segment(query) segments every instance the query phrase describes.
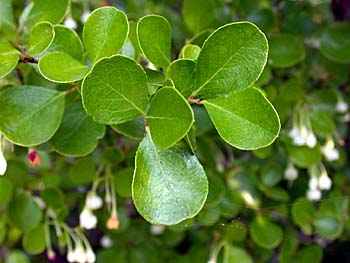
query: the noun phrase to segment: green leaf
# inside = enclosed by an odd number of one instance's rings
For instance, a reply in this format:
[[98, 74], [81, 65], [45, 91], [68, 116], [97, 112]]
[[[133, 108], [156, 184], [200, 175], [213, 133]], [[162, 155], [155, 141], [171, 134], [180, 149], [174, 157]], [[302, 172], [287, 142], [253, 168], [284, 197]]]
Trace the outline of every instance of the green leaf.
[[1, 60], [0, 69], [0, 78], [4, 78], [7, 75], [17, 66], [20, 56], [20, 55], [19, 51], [14, 48], [9, 44], [5, 41], [0, 41], [0, 62]]
[[283, 237], [283, 233], [282, 228], [278, 225], [261, 216], [257, 216], [253, 221], [249, 229], [249, 232], [254, 242], [261, 247], [268, 249], [271, 249], [277, 247], [281, 242]]
[[127, 137], [129, 137], [136, 140], [140, 140], [143, 139], [145, 132], [145, 127], [144, 118], [142, 117], [140, 117], [133, 120], [117, 125], [113, 125], [111, 126], [114, 130], [123, 135]]
[[12, 250], [8, 255], [6, 258], [6, 259], [5, 263], [30, 263], [30, 261], [27, 255], [23, 252], [19, 250]]
[[37, 204], [33, 198], [33, 197], [26, 193], [21, 192], [13, 199], [9, 206], [8, 211], [9, 220], [15, 227], [24, 232], [38, 225], [41, 220], [42, 216], [42, 212]]
[[272, 67], [282, 68], [289, 67], [293, 66], [305, 58], [305, 51], [302, 42], [296, 37], [292, 35], [282, 34], [272, 36], [269, 40], [269, 62]]
[[227, 96], [209, 100], [203, 102], [219, 134], [226, 142], [239, 149], [250, 150], [261, 148], [270, 145], [278, 136], [280, 129], [280, 122], [277, 113], [271, 104], [257, 88], [250, 88], [234, 93]]
[[171, 56], [171, 30], [169, 22], [165, 18], [161, 16], [155, 15], [148, 15], [140, 19], [137, 25], [137, 35], [140, 47], [143, 53], [150, 62], [158, 66], [166, 68], [170, 64]]
[[52, 43], [47, 51], [50, 52], [59, 51], [67, 54], [76, 59], [80, 61], [82, 61], [84, 53], [83, 48], [83, 46], [81, 40], [75, 31], [65, 26], [61, 25], [55, 25], [54, 27], [55, 35], [54, 39]]
[[187, 59], [179, 59], [172, 62], [169, 67], [166, 76], [167, 79], [171, 79], [174, 83], [174, 87], [186, 98], [187, 98], [192, 94], [193, 90], [194, 75], [195, 65], [196, 65], [194, 61]]
[[25, 22], [29, 29], [37, 23], [43, 21], [47, 21], [53, 24], [56, 24], [61, 22], [66, 14], [67, 10], [69, 6], [69, 0], [57, 0], [53, 1], [41, 0], [33, 0], [33, 5], [31, 9]]
[[76, 103], [68, 104], [65, 110], [61, 125], [53, 137], [51, 138], [50, 143], [58, 153], [69, 156], [84, 156], [89, 154], [96, 148], [99, 139], [103, 138], [105, 131], [105, 126], [97, 123], [92, 120], [86, 113], [83, 108], [80, 102]]
[[319, 145], [317, 145], [313, 148], [308, 148], [310, 147], [304, 146], [300, 147], [292, 145], [288, 145], [287, 148], [290, 157], [297, 166], [304, 168], [306, 168], [316, 164], [320, 162], [322, 158], [322, 156]]
[[343, 227], [340, 221], [335, 216], [330, 214], [330, 215], [321, 214], [313, 221], [315, 228], [316, 232], [321, 236], [327, 239], [332, 240], [333, 240], [339, 237], [343, 231]]
[[310, 201], [305, 198], [299, 198], [293, 204], [291, 212], [292, 218], [295, 224], [300, 227], [303, 232], [309, 236], [312, 232], [312, 225], [313, 218], [315, 213], [313, 205]]
[[4, 207], [4, 206], [8, 204], [12, 197], [14, 186], [13, 184], [8, 178], [4, 177], [0, 177], [0, 209]]
[[1, 0], [0, 3], [0, 31], [3, 31], [9, 29], [14, 29], [15, 23], [13, 14], [12, 1], [10, 0]]
[[91, 156], [83, 158], [82, 158], [77, 161], [71, 168], [69, 172], [69, 178], [71, 182], [75, 185], [83, 185], [92, 182], [96, 175], [96, 172], [95, 163]]
[[194, 217], [202, 209], [208, 193], [208, 182], [204, 170], [196, 157], [190, 154], [181, 148], [175, 147], [165, 150], [159, 150], [148, 135], [140, 144], [136, 155], [134, 176], [132, 190], [134, 203], [139, 213], [148, 221], [154, 224], [158, 224], [171, 225], [176, 224], [186, 219]]
[[267, 61], [268, 45], [265, 35], [255, 25], [248, 22], [238, 22], [225, 25], [213, 32], [208, 38], [204, 44], [198, 58], [195, 77], [195, 90], [194, 94], [204, 95], [215, 94], [223, 94], [244, 89], [252, 85], [259, 77]]
[[96, 63], [91, 71], [85, 78], [82, 85], [82, 93], [83, 105], [88, 114], [97, 122], [104, 124], [120, 124], [136, 118], [145, 114], [148, 99], [147, 78], [145, 73], [141, 66], [137, 64], [134, 60], [120, 55], [116, 55], [109, 58], [105, 58], [100, 60]]
[[125, 198], [127, 198], [131, 197], [132, 193], [132, 188], [133, 172], [133, 168], [129, 167], [118, 172], [117, 173], [114, 177], [114, 181], [115, 187], [117, 194]]
[[224, 247], [224, 258], [223, 262], [226, 263], [251, 263], [253, 262], [251, 258], [244, 249], [226, 244]]
[[88, 67], [69, 55], [62, 52], [50, 52], [41, 58], [38, 65], [40, 73], [47, 79], [54, 82], [63, 83], [69, 83], [77, 81], [83, 79], [89, 71]]
[[127, 38], [129, 30], [129, 25], [127, 17], [124, 12], [119, 10], [114, 7], [102, 7], [93, 11], [87, 20], [84, 26], [83, 33], [83, 40], [88, 56], [92, 63], [94, 63], [101, 58], [108, 57], [117, 54], [122, 48]]
[[337, 23], [330, 24], [323, 33], [321, 37], [321, 44], [320, 49], [323, 54], [328, 58], [339, 63], [350, 63], [350, 22], [335, 22]]
[[29, 254], [36, 255], [41, 253], [45, 250], [46, 246], [45, 235], [45, 226], [41, 224], [31, 229], [27, 232], [25, 234], [22, 241], [23, 245], [23, 247]]
[[19, 87], [8, 88], [0, 93], [0, 104], [2, 108], [0, 112], [0, 130], [9, 140], [16, 144], [24, 146], [32, 146], [40, 144], [50, 139], [54, 134], [60, 125], [64, 110], [65, 99], [64, 97], [65, 93], [34, 86], [17, 86]]
[[297, 252], [297, 254], [293, 260], [293, 262], [304, 263], [321, 263], [322, 261], [323, 256], [323, 252], [321, 248], [317, 245], [310, 245], [308, 246], [303, 248]]
[[166, 87], [159, 90], [154, 96], [151, 101], [149, 109], [146, 116], [152, 138], [154, 142], [159, 148], [164, 149], [169, 148], [185, 136], [190, 129], [194, 121], [194, 114], [189, 104], [177, 90], [171, 87]]
[[198, 57], [200, 53], [201, 49], [199, 46], [190, 44], [186, 44], [182, 49], [180, 53], [180, 56], [181, 58], [190, 59], [194, 61], [197, 61]]
[[40, 54], [44, 52], [51, 44], [54, 38], [55, 34], [54, 28], [53, 27], [51, 23], [47, 22], [40, 22], [35, 25], [31, 30], [29, 38], [29, 53], [31, 56], [35, 56]]
[[194, 33], [198, 33], [205, 29], [210, 25], [214, 18], [215, 6], [213, 0], [207, 0], [204, 5], [201, 0], [184, 0], [182, 12], [184, 20], [188, 28]]

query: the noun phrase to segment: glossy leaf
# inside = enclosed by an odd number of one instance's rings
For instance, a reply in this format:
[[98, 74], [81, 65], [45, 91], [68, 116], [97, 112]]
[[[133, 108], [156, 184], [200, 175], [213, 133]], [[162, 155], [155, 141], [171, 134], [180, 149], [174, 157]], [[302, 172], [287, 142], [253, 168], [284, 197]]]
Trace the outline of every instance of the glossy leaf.
[[190, 154], [181, 148], [175, 147], [165, 150], [160, 150], [153, 142], [149, 135], [140, 144], [136, 155], [134, 176], [132, 190], [134, 203], [139, 213], [148, 221], [154, 224], [158, 224], [171, 225], [176, 224], [188, 218], [194, 217], [202, 208], [206, 199], [208, 191], [208, 182], [204, 170], [196, 157]]
[[37, 23], [43, 21], [47, 21], [53, 24], [57, 24], [57, 23], [61, 22], [66, 14], [67, 9], [69, 5], [69, 0], [57, 0], [53, 1], [41, 0], [33, 0], [33, 5], [25, 22], [28, 27], [30, 28]]
[[17, 65], [20, 57], [19, 52], [19, 51], [14, 48], [9, 44], [6, 41], [0, 40], [0, 62], [1, 60], [0, 67], [0, 78], [4, 77], [12, 71]]
[[22, 192], [17, 195], [10, 204], [8, 211], [9, 220], [14, 226], [22, 231], [26, 231], [38, 225], [41, 220], [42, 216], [42, 212], [39, 207], [37, 203], [34, 201], [33, 197], [26, 193]]
[[41, 22], [37, 24], [31, 29], [31, 30], [29, 38], [29, 53], [31, 56], [35, 56], [40, 54], [44, 52], [51, 44], [54, 38], [55, 34], [54, 28], [53, 27], [51, 23], [47, 22]]
[[201, 49], [199, 46], [190, 44], [188, 44], [184, 46], [180, 53], [180, 57], [186, 59], [190, 59], [194, 61], [197, 61], [198, 57], [200, 53]]
[[198, 33], [204, 29], [205, 29], [210, 25], [214, 18], [215, 6], [213, 0], [207, 0], [204, 5], [202, 0], [184, 0], [182, 12], [184, 20], [188, 28], [194, 33]]
[[67, 54], [76, 59], [80, 61], [82, 61], [83, 57], [83, 46], [81, 40], [75, 31], [65, 26], [61, 25], [56, 25], [54, 26], [55, 36], [53, 40], [53, 41], [47, 51], [50, 52], [59, 51]]
[[35, 255], [41, 253], [45, 250], [46, 246], [45, 233], [45, 226], [41, 224], [31, 229], [27, 232], [25, 234], [23, 238], [23, 248], [29, 253], [33, 255]]
[[226, 263], [251, 263], [253, 262], [251, 258], [244, 249], [232, 246], [227, 244], [227, 245], [224, 246], [224, 258], [223, 262]]
[[171, 59], [171, 30], [170, 26], [168, 22], [164, 17], [156, 15], [149, 15], [140, 19], [137, 25], [137, 34], [140, 47], [143, 53], [149, 61], [155, 65], [166, 68], [169, 64]]
[[180, 59], [172, 62], [169, 67], [166, 75], [167, 79], [171, 79], [174, 83], [174, 87], [186, 98], [187, 98], [191, 95], [193, 91], [193, 87], [194, 75], [195, 65], [196, 65], [194, 61], [187, 59]]
[[297, 166], [304, 168], [306, 168], [316, 164], [320, 162], [322, 158], [322, 154], [321, 153], [320, 148], [317, 144], [314, 148], [310, 148], [306, 146], [304, 146], [300, 147], [292, 145], [288, 145], [287, 149], [290, 157]]
[[278, 136], [280, 129], [280, 123], [277, 113], [271, 104], [257, 88], [250, 88], [239, 92], [233, 93], [227, 96], [204, 101], [203, 102], [220, 136], [228, 143], [237, 148], [242, 149], [249, 150], [261, 148], [270, 145]]
[[140, 117], [133, 120], [117, 125], [113, 125], [111, 126], [114, 130], [123, 135], [127, 137], [129, 137], [136, 140], [140, 140], [143, 139], [145, 132], [145, 127], [144, 118], [142, 117]]
[[129, 121], [145, 114], [148, 97], [147, 84], [147, 78], [143, 69], [132, 59], [120, 55], [116, 55], [109, 58], [105, 58], [100, 60], [96, 63], [91, 71], [85, 78], [82, 85], [82, 96], [84, 108], [87, 112], [96, 122], [104, 124], [120, 124]]
[[150, 104], [150, 108], [148, 111], [146, 116], [152, 138], [154, 142], [159, 148], [164, 149], [168, 148], [172, 146], [186, 135], [194, 121], [194, 114], [189, 104], [178, 91], [171, 87], [166, 87], [159, 90], [152, 99]]
[[276, 67], [280, 68], [291, 67], [303, 60], [305, 55], [305, 51], [301, 41], [294, 36], [285, 34], [281, 34], [279, 35], [275, 35], [269, 39], [269, 62], [272, 67]]
[[62, 52], [52, 52], [48, 53], [40, 59], [38, 65], [40, 73], [47, 79], [54, 82], [63, 83], [69, 83], [77, 81], [83, 79], [89, 71], [88, 67], [69, 55]]
[[64, 114], [61, 125], [53, 137], [51, 138], [50, 143], [55, 149], [58, 152], [64, 155], [71, 156], [83, 156], [89, 154], [96, 148], [99, 139], [103, 138], [105, 131], [105, 126], [97, 123], [92, 120], [86, 113], [80, 103], [75, 103], [67, 105]]
[[300, 227], [303, 232], [309, 236], [312, 232], [312, 225], [313, 218], [315, 213], [313, 205], [310, 201], [305, 198], [299, 198], [293, 204], [291, 212], [292, 218], [295, 224]]
[[129, 30], [129, 26], [127, 17], [124, 12], [119, 10], [114, 7], [102, 7], [93, 11], [87, 20], [84, 26], [83, 33], [83, 39], [87, 54], [92, 63], [94, 63], [101, 58], [108, 57], [117, 54], [122, 48], [127, 38]]
[[223, 94], [244, 89], [252, 85], [259, 77], [267, 61], [268, 44], [265, 36], [255, 25], [248, 22], [238, 22], [225, 25], [213, 32], [205, 42], [199, 55], [197, 63], [195, 78], [195, 89], [194, 93], [200, 95], [204, 95], [215, 94], [213, 95]]
[[19, 86], [4, 90], [0, 94], [0, 104], [2, 108], [0, 112], [0, 130], [9, 140], [16, 144], [24, 146], [31, 146], [40, 144], [48, 140], [54, 135], [60, 124], [63, 115], [65, 99], [64, 97], [65, 93], [34, 86]]
[[255, 218], [250, 227], [249, 232], [254, 242], [258, 245], [262, 247], [267, 249], [271, 249], [277, 247], [281, 242], [283, 237], [283, 233], [282, 228], [278, 225], [274, 223], [273, 223], [266, 218], [259, 216]]
[[323, 54], [328, 58], [334, 61], [341, 63], [350, 63], [350, 22], [338, 22], [330, 25], [328, 27], [323, 33], [321, 37], [321, 45], [320, 49]]

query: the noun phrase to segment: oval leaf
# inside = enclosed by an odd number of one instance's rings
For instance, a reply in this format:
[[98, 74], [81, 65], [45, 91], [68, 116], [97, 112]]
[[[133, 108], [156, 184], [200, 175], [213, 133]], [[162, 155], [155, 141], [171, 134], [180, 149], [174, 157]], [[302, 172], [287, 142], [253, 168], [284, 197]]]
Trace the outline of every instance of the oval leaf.
[[47, 22], [40, 22], [33, 27], [30, 33], [29, 40], [29, 53], [31, 56], [35, 56], [40, 54], [44, 52], [51, 44], [54, 38], [55, 34], [54, 28], [53, 27], [51, 23]]
[[83, 156], [89, 154], [96, 148], [99, 139], [103, 138], [105, 131], [105, 126], [97, 123], [92, 120], [86, 113], [80, 103], [73, 103], [75, 104], [70, 104], [66, 107], [61, 125], [55, 134], [50, 141], [51, 145], [55, 148], [56, 151], [64, 155], [71, 156]]
[[57, 0], [53, 1], [41, 0], [33, 0], [33, 5], [29, 12], [28, 16], [26, 19], [25, 24], [30, 28], [37, 23], [43, 21], [47, 21], [53, 24], [57, 24], [57, 23], [61, 22], [66, 14], [69, 4], [69, 0]]
[[225, 94], [233, 91], [237, 91], [251, 86], [259, 77], [267, 61], [268, 45], [265, 35], [254, 24], [247, 22], [236, 22], [221, 27], [211, 34], [204, 44], [198, 58], [195, 77], [195, 90], [194, 95]]
[[277, 113], [271, 104], [259, 90], [255, 88], [250, 88], [239, 92], [230, 94], [226, 97], [222, 97], [205, 101], [203, 102], [220, 136], [228, 143], [237, 148], [244, 150], [251, 150], [261, 148], [270, 145], [278, 136], [280, 129], [280, 121]]
[[75, 31], [65, 26], [61, 25], [56, 25], [54, 26], [55, 36], [49, 48], [47, 51], [50, 52], [59, 51], [67, 54], [76, 59], [80, 61], [82, 61], [84, 53], [83, 48], [83, 46], [81, 40]]
[[41, 220], [42, 216], [42, 212], [37, 204], [33, 198], [33, 197], [26, 193], [22, 192], [17, 195], [10, 204], [8, 211], [9, 220], [14, 226], [22, 231], [26, 231], [38, 225]]
[[113, 7], [103, 7], [97, 9], [93, 11], [87, 20], [84, 26], [83, 33], [83, 39], [87, 54], [89, 58], [94, 64], [98, 59], [116, 54], [120, 51], [124, 44], [127, 38], [129, 30], [129, 25], [127, 17], [125, 13]]
[[255, 219], [252, 223], [249, 229], [249, 232], [254, 242], [261, 247], [268, 249], [271, 249], [277, 247], [281, 242], [283, 237], [283, 233], [282, 228], [278, 225], [274, 223], [273, 223], [266, 218], [259, 216], [255, 218]]
[[62, 52], [52, 52], [48, 53], [40, 59], [38, 65], [40, 73], [47, 79], [54, 82], [63, 83], [69, 83], [77, 81], [83, 79], [89, 71], [88, 67], [69, 55]]
[[171, 63], [167, 72], [167, 79], [171, 79], [174, 83], [174, 87], [186, 98], [190, 96], [191, 95], [193, 91], [193, 87], [194, 75], [195, 65], [196, 65], [194, 61], [187, 59], [178, 59], [180, 60], [176, 60]]
[[36, 255], [41, 253], [45, 250], [46, 246], [45, 233], [45, 226], [42, 224], [39, 225], [31, 229], [27, 232], [25, 234], [22, 241], [23, 244], [23, 248], [29, 253], [33, 255]]
[[291, 35], [283, 34], [273, 36], [269, 40], [269, 61], [272, 67], [284, 68], [293, 66], [299, 62], [304, 59], [305, 51], [301, 41], [296, 37]]
[[323, 54], [328, 58], [334, 61], [341, 63], [350, 63], [350, 22], [338, 22], [332, 24], [326, 29], [322, 35], [321, 40], [321, 44], [320, 49]]
[[133, 200], [138, 211], [146, 220], [154, 224], [158, 224], [171, 225], [176, 224], [188, 218], [194, 217], [202, 209], [208, 193], [208, 182], [204, 171], [197, 158], [179, 147], [163, 150], [159, 150], [148, 135], [140, 144], [136, 156], [134, 177], [132, 187]]
[[17, 65], [20, 57], [19, 52], [19, 51], [14, 48], [5, 41], [0, 41], [0, 62], [1, 60], [0, 67], [0, 78], [2, 78], [9, 74]]
[[171, 30], [169, 22], [165, 18], [161, 16], [155, 15], [150, 15], [144, 17], [140, 19], [137, 25], [137, 35], [139, 43], [143, 53], [150, 62], [158, 66], [166, 68], [170, 63], [171, 57]]
[[0, 93], [0, 104], [2, 108], [0, 112], [0, 129], [10, 141], [16, 144], [24, 146], [32, 146], [40, 144], [50, 139], [59, 127], [63, 115], [65, 99], [64, 97], [65, 93], [49, 90], [41, 87], [29, 86], [17, 86], [19, 87], [9, 88]]
[[134, 119], [139, 116], [145, 115], [145, 112], [148, 98], [147, 79], [145, 72], [134, 60], [120, 55], [116, 55], [109, 58], [105, 58], [100, 60], [96, 63], [91, 71], [85, 78], [82, 85], [82, 96], [84, 108], [87, 112], [96, 122], [104, 124], [119, 124]]
[[185, 136], [192, 126], [194, 119], [194, 115], [190, 106], [180, 93], [173, 88], [169, 87], [161, 88], [152, 99], [149, 110], [146, 116], [152, 138], [155, 144], [162, 149], [169, 148]]

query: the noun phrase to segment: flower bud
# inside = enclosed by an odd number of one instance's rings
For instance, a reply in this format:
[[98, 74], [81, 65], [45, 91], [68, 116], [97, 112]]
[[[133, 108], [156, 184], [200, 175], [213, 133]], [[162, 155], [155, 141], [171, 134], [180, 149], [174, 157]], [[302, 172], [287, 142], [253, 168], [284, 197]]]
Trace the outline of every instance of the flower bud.
[[27, 155], [29, 162], [32, 167], [39, 165], [41, 162], [41, 158], [38, 152], [34, 150], [30, 150], [32, 151], [29, 151]]
[[106, 224], [106, 227], [111, 230], [118, 230], [119, 226], [119, 220], [117, 215], [113, 215], [113, 213], [109, 218]]
[[1, 176], [4, 175], [7, 169], [7, 162], [3, 154], [4, 153], [0, 151], [0, 174]]

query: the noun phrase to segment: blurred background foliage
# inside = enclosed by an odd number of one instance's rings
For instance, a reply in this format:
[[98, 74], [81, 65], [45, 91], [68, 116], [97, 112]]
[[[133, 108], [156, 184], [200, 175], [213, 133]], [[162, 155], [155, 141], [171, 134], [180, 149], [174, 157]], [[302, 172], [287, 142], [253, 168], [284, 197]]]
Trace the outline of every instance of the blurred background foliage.
[[[261, 89], [276, 108], [281, 120], [282, 128], [280, 136], [272, 146], [256, 151], [240, 151], [223, 142], [219, 137], [205, 111], [200, 106], [193, 106], [197, 121], [193, 131], [196, 138], [196, 152], [207, 173], [209, 180], [209, 196], [203, 209], [196, 217], [174, 226], [152, 226], [137, 214], [131, 199], [131, 186], [136, 148], [144, 133], [142, 126], [135, 123], [107, 129], [106, 134], [92, 154], [81, 158], [64, 157], [54, 152], [52, 146], [46, 143], [33, 149], [42, 161], [33, 167], [28, 160], [28, 149], [5, 142], [3, 146], [8, 164], [8, 170], [0, 180], [0, 262], [10, 263], [45, 262], [66, 262], [67, 239], [64, 235], [58, 236], [55, 222], [70, 229], [79, 226], [79, 216], [84, 206], [86, 196], [93, 184], [98, 195], [105, 197], [105, 189], [115, 189], [120, 224], [118, 230], [108, 229], [105, 223], [109, 217], [108, 209], [96, 210], [98, 228], [84, 232], [95, 252], [99, 263], [148, 262], [217, 262], [283, 262], [313, 263], [322, 262], [350, 262], [349, 183], [350, 175], [349, 134], [350, 22], [350, 2], [345, 0], [326, 1], [318, 0], [293, 1], [251, 0], [144, 0], [72, 1], [70, 10], [63, 24], [72, 27], [81, 35], [84, 17], [99, 6], [111, 5], [124, 11], [131, 22], [129, 40], [121, 52], [141, 61], [140, 51], [135, 43], [135, 22], [146, 14], [158, 14], [168, 18], [172, 28], [172, 55], [174, 59], [180, 56], [184, 45], [189, 44], [200, 46], [213, 29], [230, 22], [247, 20], [256, 24], [268, 37], [270, 46], [268, 63], [262, 75], [255, 85]], [[0, 0], [0, 38], [16, 41], [21, 14], [31, 1], [8, 1]], [[55, 84], [43, 79], [29, 64], [20, 64], [25, 83], [61, 90], [67, 89], [67, 84]], [[15, 73], [0, 81], [0, 89], [10, 85], [20, 85], [18, 77]], [[162, 82], [164, 77], [160, 71], [150, 71], [149, 78], [153, 77], [155, 82]], [[100, 178], [109, 177], [107, 188]], [[111, 168], [101, 173], [103, 167]], [[54, 251], [55, 257], [49, 255]]]

